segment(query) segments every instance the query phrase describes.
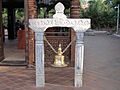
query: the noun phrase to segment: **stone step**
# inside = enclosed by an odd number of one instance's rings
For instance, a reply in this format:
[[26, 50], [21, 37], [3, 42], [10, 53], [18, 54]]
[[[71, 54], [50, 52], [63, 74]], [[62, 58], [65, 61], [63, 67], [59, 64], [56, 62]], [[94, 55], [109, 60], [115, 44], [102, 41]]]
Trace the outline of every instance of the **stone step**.
[[23, 61], [16, 61], [18, 60], [14, 61], [10, 60], [12, 61], [2, 61], [0, 62], [0, 66], [26, 66], [27, 64], [27, 62]]

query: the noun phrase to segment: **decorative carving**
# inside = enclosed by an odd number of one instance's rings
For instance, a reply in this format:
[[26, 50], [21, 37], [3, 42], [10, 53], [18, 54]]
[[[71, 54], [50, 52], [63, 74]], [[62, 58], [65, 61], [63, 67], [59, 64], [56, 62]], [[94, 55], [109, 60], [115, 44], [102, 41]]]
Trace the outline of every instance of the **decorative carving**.
[[61, 19], [62, 18], [67, 19], [67, 17], [64, 13], [64, 9], [65, 9], [64, 5], [60, 2], [55, 5], [55, 10], [56, 12], [53, 16], [53, 18], [59, 19], [57, 18]]
[[[65, 27], [70, 27], [75, 28], [75, 31], [84, 32], [89, 28], [90, 28], [90, 21], [91, 23], [90, 19], [66, 19], [63, 18], [59, 19], [29, 19], [29, 23], [30, 23], [29, 27], [31, 28], [36, 32], [41, 30], [41, 28], [45, 28], [46, 26], [46, 28], [51, 27], [62, 27], [60, 26]], [[44, 30], [45, 32], [45, 29]]]
[[64, 9], [65, 9], [64, 5], [60, 2], [55, 5], [55, 9], [56, 13], [64, 13]]

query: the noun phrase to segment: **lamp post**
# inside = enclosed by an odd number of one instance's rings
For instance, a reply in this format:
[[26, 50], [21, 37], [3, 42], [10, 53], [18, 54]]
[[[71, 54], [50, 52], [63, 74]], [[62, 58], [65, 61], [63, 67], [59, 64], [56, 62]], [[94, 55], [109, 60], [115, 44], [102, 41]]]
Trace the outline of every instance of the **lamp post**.
[[116, 30], [116, 34], [118, 34], [119, 30], [119, 9], [120, 5], [118, 3], [117, 7], [114, 8], [117, 8], [117, 25]]

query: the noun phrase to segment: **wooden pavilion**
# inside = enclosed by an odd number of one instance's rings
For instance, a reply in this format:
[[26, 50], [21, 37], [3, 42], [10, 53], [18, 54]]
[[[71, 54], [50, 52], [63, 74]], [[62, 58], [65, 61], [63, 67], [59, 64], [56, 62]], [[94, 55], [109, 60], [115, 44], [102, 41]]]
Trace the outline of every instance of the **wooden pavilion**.
[[[34, 32], [29, 28], [28, 27], [28, 20], [34, 18], [38, 18], [38, 12], [40, 7], [46, 7], [49, 12], [50, 7], [51, 9], [52, 7], [50, 5], [50, 1], [53, 1], [51, 0], [0, 0], [0, 60], [1, 62], [4, 58], [4, 49], [3, 34], [2, 17], [2, 8], [7, 8], [8, 12], [8, 38], [9, 40], [14, 39], [15, 31], [14, 33], [15, 17], [15, 8], [24, 8], [25, 12], [25, 25], [26, 35], [25, 54], [25, 58], [27, 62], [27, 66], [29, 67], [33, 66], [35, 61], [34, 62], [35, 54], [35, 48], [34, 41], [35, 43]], [[65, 28], [67, 27], [62, 28], [58, 27], [54, 27], [52, 28], [48, 28], [45, 33], [45, 35], [48, 40], [53, 46], [56, 50], [58, 48], [58, 44], [62, 44], [62, 48], [64, 49], [70, 42], [74, 37], [75, 35], [75, 31], [70, 28]], [[70, 6], [67, 8], [70, 8], [70, 18], [79, 18], [80, 12], [80, 4], [79, 0], [67, 0], [65, 1], [70, 3]], [[70, 65], [68, 66], [72, 66], [74, 65], [75, 55], [74, 56], [75, 50], [75, 44], [73, 43], [70, 48], [66, 51], [64, 55], [65, 55], [65, 61]], [[55, 54], [51, 49], [45, 41], [45, 62], [46, 66], [50, 66], [48, 65], [53, 62], [54, 56]], [[55, 1], [59, 1], [63, 2], [65, 0], [54, 0]]]

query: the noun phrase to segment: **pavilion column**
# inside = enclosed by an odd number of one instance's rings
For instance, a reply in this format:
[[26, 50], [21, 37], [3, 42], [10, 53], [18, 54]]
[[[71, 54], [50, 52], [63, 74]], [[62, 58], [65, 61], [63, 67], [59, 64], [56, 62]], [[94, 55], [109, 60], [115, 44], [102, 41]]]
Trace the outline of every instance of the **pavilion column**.
[[[75, 27], [73, 31], [73, 28], [71, 31], [71, 39], [76, 36], [76, 43], [73, 43], [71, 46], [71, 61], [74, 65], [75, 62], [75, 79], [74, 83], [75, 87], [82, 87], [82, 81], [83, 67], [84, 53], [84, 44], [83, 40], [84, 34], [83, 32], [77, 32], [77, 30], [76, 29]], [[71, 3], [71, 11], [70, 12], [71, 18], [80, 18], [80, 1], [78, 0], [72, 0]], [[76, 32], [74, 31], [75, 30], [76, 30]]]
[[[78, 0], [71, 0], [70, 14], [70, 17], [73, 18], [80, 18], [80, 1]], [[71, 66], [74, 66], [75, 58], [75, 41], [71, 46]], [[71, 30], [71, 40], [73, 40], [76, 35], [74, 30], [72, 28]]]
[[71, 0], [71, 4], [70, 13], [70, 17], [73, 18], [80, 18], [80, 1], [78, 0]]
[[44, 67], [44, 40], [43, 39], [44, 31], [42, 32], [35, 32], [35, 50], [36, 54], [35, 52], [36, 67], [36, 87], [44, 87], [45, 83], [45, 76], [44, 72], [45, 74]]
[[29, 55], [29, 54], [28, 50], [29, 52], [28, 44], [28, 0], [24, 0], [24, 6], [25, 18], [25, 25], [24, 23], [25, 27], [25, 32], [26, 30], [25, 35], [26, 40], [25, 43], [25, 59], [28, 64], [29, 62], [29, 57], [28, 59]]
[[0, 0], [0, 61], [4, 59], [4, 55], [3, 42], [3, 34], [4, 32], [2, 26], [2, 0]]
[[15, 11], [13, 5], [12, 6], [13, 2], [10, 0], [8, 0], [8, 4], [9, 2], [8, 7], [8, 39], [10, 40], [15, 39], [15, 30], [14, 26], [15, 20]]
[[[34, 33], [29, 27], [28, 32], [28, 67], [30, 67], [34, 66], [35, 58], [35, 44], [34, 43], [35, 37]], [[37, 15], [37, 9], [36, 4], [36, 0], [28, 0], [28, 18], [31, 19], [36, 17]]]
[[75, 53], [75, 83], [74, 81], [75, 87], [82, 87], [82, 81], [83, 67], [84, 53], [84, 42], [83, 41], [84, 33], [78, 32], [76, 32], [76, 40]]

